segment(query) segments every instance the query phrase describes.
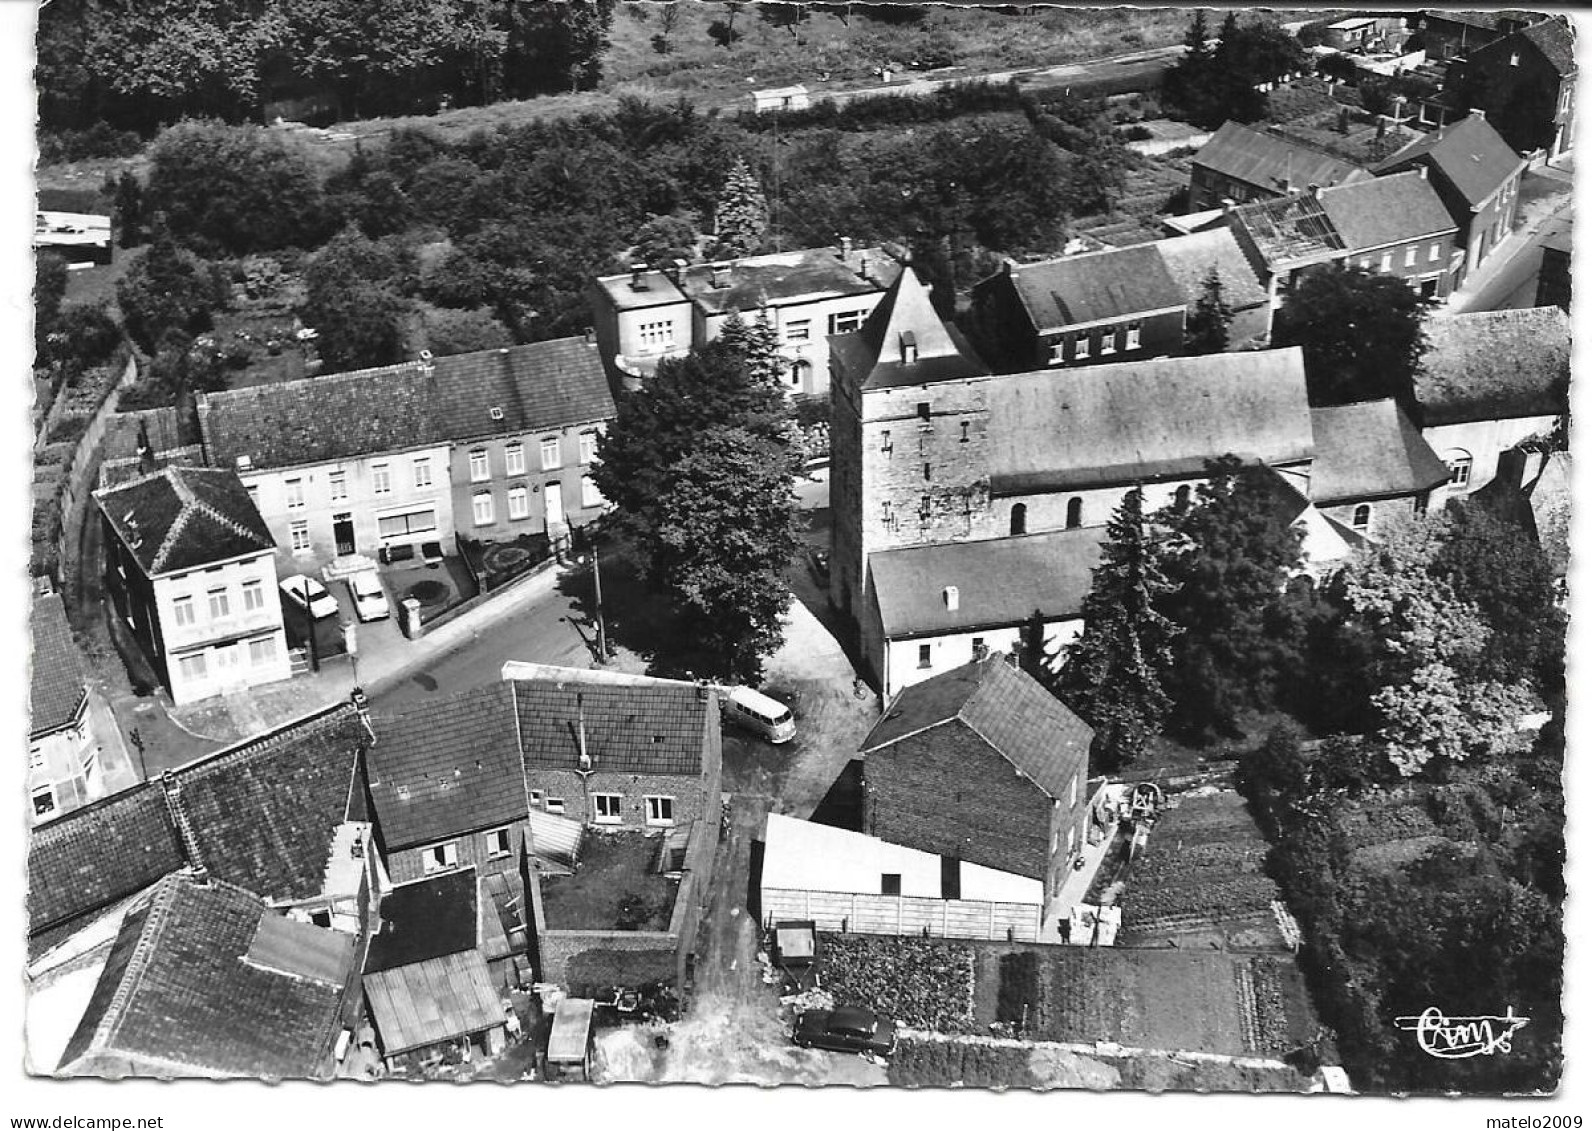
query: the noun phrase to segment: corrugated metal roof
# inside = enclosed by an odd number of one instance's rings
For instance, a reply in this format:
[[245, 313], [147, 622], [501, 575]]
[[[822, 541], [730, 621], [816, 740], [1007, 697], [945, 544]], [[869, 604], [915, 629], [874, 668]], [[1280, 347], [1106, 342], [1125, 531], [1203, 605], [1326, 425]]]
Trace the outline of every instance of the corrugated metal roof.
[[364, 987], [385, 1055], [390, 1056], [488, 1030], [504, 1023], [504, 1012], [484, 956], [472, 949], [364, 976]]

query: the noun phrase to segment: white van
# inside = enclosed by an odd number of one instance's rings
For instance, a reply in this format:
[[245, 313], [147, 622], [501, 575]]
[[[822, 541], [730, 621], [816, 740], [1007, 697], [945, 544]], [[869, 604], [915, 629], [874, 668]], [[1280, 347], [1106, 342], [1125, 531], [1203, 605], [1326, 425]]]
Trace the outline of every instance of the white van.
[[787, 707], [772, 698], [753, 689], [738, 686], [723, 688], [721, 708], [725, 719], [776, 744], [790, 741], [796, 732], [793, 715]]

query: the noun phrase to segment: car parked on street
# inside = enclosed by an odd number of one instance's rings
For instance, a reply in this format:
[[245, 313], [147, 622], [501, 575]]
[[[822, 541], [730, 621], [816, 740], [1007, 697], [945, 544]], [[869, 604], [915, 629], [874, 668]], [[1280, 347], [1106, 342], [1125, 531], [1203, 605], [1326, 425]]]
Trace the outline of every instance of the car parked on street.
[[338, 615], [339, 609], [336, 600], [318, 579], [306, 575], [294, 575], [281, 580], [279, 587], [285, 599], [300, 610], [316, 620]]
[[363, 570], [349, 576], [346, 581], [356, 614], [359, 621], [366, 622], [387, 618], [390, 614], [390, 605], [376, 570]]
[[887, 1055], [894, 1051], [896, 1040], [895, 1025], [891, 1020], [881, 1017], [871, 1010], [861, 1007], [846, 1006], [828, 1010], [810, 1010], [799, 1014], [792, 1036], [798, 1046], [838, 1051]]

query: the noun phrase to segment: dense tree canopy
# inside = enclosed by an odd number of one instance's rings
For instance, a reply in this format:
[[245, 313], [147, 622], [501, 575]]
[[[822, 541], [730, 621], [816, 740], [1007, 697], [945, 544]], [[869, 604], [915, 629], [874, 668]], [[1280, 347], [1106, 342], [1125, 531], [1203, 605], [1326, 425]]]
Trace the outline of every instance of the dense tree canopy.
[[401, 359], [406, 347], [406, 323], [412, 306], [393, 283], [399, 277], [401, 256], [392, 249], [371, 242], [354, 229], [337, 236], [312, 258], [305, 272], [306, 301], [302, 317], [317, 333], [317, 349], [329, 373], [391, 364]]
[[1312, 405], [1335, 405], [1392, 396], [1408, 407], [1412, 401], [1413, 378], [1427, 344], [1422, 324], [1426, 303], [1403, 279], [1393, 275], [1375, 274], [1360, 268], [1335, 265], [1307, 273], [1286, 297], [1276, 317], [1273, 341], [1276, 346], [1301, 346]]
[[153, 352], [162, 339], [171, 332], [192, 336], [209, 328], [216, 312], [226, 307], [228, 290], [226, 280], [215, 267], [179, 245], [158, 218], [150, 247], [137, 259], [116, 285], [117, 300], [128, 332], [146, 351]]

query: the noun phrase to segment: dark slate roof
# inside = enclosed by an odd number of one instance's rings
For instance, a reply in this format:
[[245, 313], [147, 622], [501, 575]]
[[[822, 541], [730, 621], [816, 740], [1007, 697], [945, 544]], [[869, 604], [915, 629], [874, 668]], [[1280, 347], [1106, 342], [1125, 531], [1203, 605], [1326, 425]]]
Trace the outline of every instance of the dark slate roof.
[[371, 937], [363, 972], [371, 974], [472, 949], [478, 944], [478, 907], [477, 874], [474, 868], [464, 868], [396, 886], [382, 898], [380, 908], [381, 928]]
[[[942, 321], [930, 302], [929, 293], [914, 269], [907, 265], [859, 329], [852, 333], [830, 337], [831, 350], [839, 357], [848, 373], [856, 374], [864, 390], [891, 388], [988, 375], [990, 371], [955, 327]], [[906, 362], [902, 343], [910, 341], [916, 345], [917, 361]]]
[[621, 686], [570, 679], [515, 679], [512, 684], [525, 763], [528, 769], [579, 769], [581, 723], [584, 719], [585, 745], [595, 769], [618, 773], [699, 776], [703, 769], [703, 749], [709, 727], [717, 725], [715, 693], [689, 684], [659, 682], [646, 685]]
[[[210, 394], [199, 400], [199, 417], [206, 450], [213, 465], [231, 467], [243, 456], [256, 468], [299, 466], [484, 437], [551, 429], [610, 418], [615, 410], [598, 351], [582, 338], [576, 337], [433, 359], [430, 364], [414, 362]], [[492, 419], [492, 408], [502, 408], [503, 420]]]
[[999, 655], [939, 675], [900, 692], [860, 748], [867, 755], [902, 739], [948, 723], [959, 723], [976, 733], [1052, 798], [1066, 797], [1074, 776], [1086, 776], [1088, 752], [1094, 732], [1040, 684]]
[[1208, 230], [1161, 240], [1152, 245], [1158, 252], [1185, 305], [1192, 308], [1204, 293], [1205, 280], [1212, 267], [1216, 268], [1222, 283], [1224, 300], [1232, 307], [1242, 309], [1268, 301], [1268, 292], [1229, 227], [1223, 226]]
[[266, 968], [247, 957], [266, 917], [276, 917], [259, 898], [233, 885], [173, 874], [125, 919], [86, 1011], [63, 1056], [62, 1073], [93, 1075], [130, 1071], [136, 1075], [186, 1075], [286, 1079], [330, 1076], [333, 1042], [338, 1031], [345, 985], [353, 972], [355, 937], [296, 922], [280, 928], [333, 953], [332, 978], [308, 977]]
[[1206, 461], [1229, 453], [1251, 462], [1285, 464], [1310, 458], [1314, 446], [1300, 349], [1296, 348], [1168, 358], [1008, 376], [989, 385], [990, 479], [993, 494], [1007, 496], [1201, 475]]
[[[361, 742], [367, 737], [352, 708], [339, 707], [171, 772], [170, 778], [147, 782], [67, 814], [32, 831], [28, 856], [30, 948], [36, 955], [107, 909], [187, 864], [201, 864], [216, 878], [246, 885], [268, 899], [305, 899], [320, 893], [336, 828], [345, 818]], [[175, 804], [187, 832], [180, 831], [172, 813]], [[182, 838], [186, 835], [198, 859], [190, 859]]]
[[1310, 499], [1318, 505], [1409, 495], [1427, 491], [1448, 480], [1450, 472], [1392, 398], [1311, 410], [1316, 448], [1310, 479]]
[[116, 533], [148, 575], [177, 572], [276, 548], [274, 538], [237, 475], [229, 469], [168, 466], [160, 471], [117, 488], [95, 493], [95, 498]]
[[1192, 161], [1233, 179], [1281, 193], [1305, 188], [1312, 184], [1323, 187], [1369, 178], [1370, 174], [1347, 160], [1229, 120], [1221, 126], [1205, 145], [1193, 156]]
[[201, 864], [214, 876], [244, 886], [272, 900], [303, 900], [321, 893], [335, 831], [345, 821], [361, 745], [369, 738], [352, 707], [340, 707], [187, 766], [174, 774], [182, 810]]
[[1183, 306], [1186, 300], [1154, 244], [1143, 244], [1008, 268], [1015, 289], [1036, 331], [1044, 333], [1070, 326], [1123, 318]]
[[1414, 390], [1420, 424], [1424, 427], [1465, 422], [1563, 414], [1567, 409], [1571, 346], [1570, 320], [1561, 308], [1553, 306], [1433, 317], [1425, 323], [1429, 346], [1415, 377]]
[[1472, 114], [1427, 135], [1405, 147], [1377, 166], [1376, 171], [1382, 173], [1429, 161], [1447, 179], [1472, 207], [1479, 206], [1515, 175], [1525, 163], [1482, 116]]
[[32, 646], [30, 703], [30, 735], [47, 734], [73, 723], [86, 695], [85, 665], [83, 656], [73, 640], [61, 596], [55, 593], [33, 599], [30, 626]]
[[[1104, 525], [993, 540], [901, 547], [872, 553], [868, 558], [885, 637], [895, 639], [1022, 624], [1037, 610], [1048, 620], [1079, 616], [1105, 536]], [[958, 609], [948, 609], [944, 592], [949, 585], [958, 588]]]
[[30, 952], [37, 955], [108, 907], [144, 889], [187, 863], [160, 784], [151, 781], [73, 811], [32, 831], [28, 854], [28, 899]]
[[477, 829], [523, 820], [528, 807], [515, 727], [513, 690], [501, 682], [424, 703], [410, 711], [374, 716], [373, 725], [379, 738], [367, 755], [372, 795], [384, 843], [391, 850], [438, 841]]
[[1342, 237], [1344, 247], [1352, 252], [1377, 248], [1410, 240], [1456, 231], [1456, 225], [1434, 188], [1419, 171], [1394, 174], [1322, 191], [1318, 200], [1332, 224]]
[[1529, 26], [1516, 34], [1534, 45], [1562, 77], [1576, 72], [1574, 33], [1567, 23], [1558, 18], [1547, 18]]
[[[680, 274], [679, 289], [707, 315], [712, 316], [735, 310], [746, 312], [785, 301], [876, 294], [894, 281], [901, 264], [878, 249], [854, 250], [849, 264], [838, 248], [826, 247], [748, 257], [720, 264], [722, 286], [712, 287], [713, 268], [708, 265], [691, 266]], [[859, 269], [864, 256], [868, 264], [868, 278], [864, 278]]]

